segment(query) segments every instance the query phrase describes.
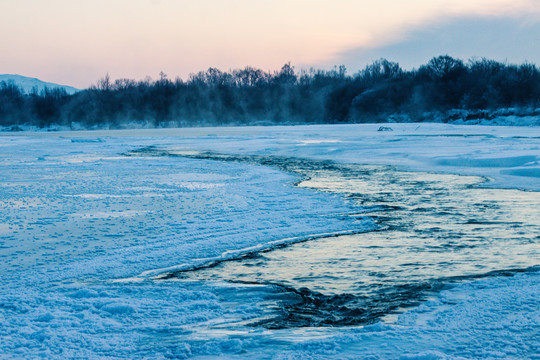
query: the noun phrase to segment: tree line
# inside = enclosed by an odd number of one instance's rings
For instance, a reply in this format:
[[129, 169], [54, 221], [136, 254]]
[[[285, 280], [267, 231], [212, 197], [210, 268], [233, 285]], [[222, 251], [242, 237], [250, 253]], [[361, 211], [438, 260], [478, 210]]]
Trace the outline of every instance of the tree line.
[[33, 125], [41, 128], [56, 125], [86, 128], [119, 128], [133, 126], [159, 127], [182, 126], [281, 124], [352, 123], [387, 121], [389, 117], [397, 121], [427, 121], [433, 113], [447, 113], [454, 109], [481, 111], [508, 108], [540, 109], [540, 71], [534, 64], [526, 63], [519, 65], [503, 63], [487, 59], [474, 59], [467, 62], [445, 55], [434, 58], [417, 69], [404, 70], [397, 63], [382, 59], [374, 62], [355, 74], [348, 75], [343, 65], [328, 71], [312, 69], [298, 72], [289, 64], [285, 64], [280, 70], [272, 73], [251, 67], [226, 72], [213, 68], [191, 75], [185, 81], [179, 78], [172, 80], [162, 73], [159, 80], [136, 81], [127, 79], [112, 81], [107, 76], [88, 89], [69, 95], [63, 89], [47, 89], [26, 94], [13, 83], [0, 82], [0, 126]]

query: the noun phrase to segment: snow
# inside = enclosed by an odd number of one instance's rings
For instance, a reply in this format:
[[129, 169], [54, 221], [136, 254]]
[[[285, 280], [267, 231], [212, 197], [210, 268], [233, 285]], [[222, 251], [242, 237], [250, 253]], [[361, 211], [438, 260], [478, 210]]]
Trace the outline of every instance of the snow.
[[294, 351], [286, 351], [275, 357], [284, 358], [298, 358], [298, 353], [303, 354], [299, 357], [354, 359], [360, 354], [366, 359], [523, 359], [538, 357], [540, 348], [538, 342], [540, 314], [538, 296], [540, 289], [539, 272], [520, 274], [513, 277], [495, 277], [469, 282], [448, 290], [443, 291], [434, 299], [426, 302], [415, 309], [400, 315], [398, 321], [392, 324], [379, 323], [361, 328], [352, 329], [348, 334], [335, 336], [324, 340], [308, 341], [298, 345]]
[[39, 92], [43, 91], [45, 88], [52, 89], [57, 89], [55, 88], [63, 89], [69, 94], [73, 94], [81, 90], [70, 86], [55, 84], [56, 83], [45, 82], [36, 78], [33, 78], [20, 75], [12, 74], [0, 74], [0, 82], [4, 81], [8, 83], [12, 82], [26, 93], [31, 93], [35, 88]]
[[[427, 171], [484, 176], [491, 180], [486, 186], [540, 190], [540, 183], [536, 180], [539, 169], [540, 145], [540, 127], [485, 126], [479, 125], [456, 125], [425, 123], [409, 123], [405, 124], [367, 124], [255, 127], [196, 128], [57, 132], [52, 133], [34, 132], [21, 133], [22, 136], [54, 137], [63, 136], [80, 141], [116, 136], [126, 139], [133, 138], [142, 138], [140, 145], [156, 145], [183, 152], [212, 151], [224, 153], [290, 156], [330, 160], [347, 163], [376, 164], [392, 165], [404, 170]], [[389, 125], [394, 131], [378, 132], [379, 127]]]
[[9, 359], [28, 358], [242, 358], [358, 358], [359, 354], [369, 359], [532, 358], [540, 356], [539, 272], [535, 270], [512, 276], [496, 276], [457, 284], [393, 320], [363, 327], [312, 329], [219, 331], [219, 324], [250, 319], [261, 313], [254, 300], [235, 307], [222, 300], [226, 291], [251, 299], [265, 298], [260, 287], [246, 285], [244, 294], [225, 285], [152, 280], [169, 269], [183, 269], [321, 235], [373, 230], [375, 226], [367, 217], [352, 221], [341, 215], [359, 211], [358, 206], [334, 194], [293, 186], [297, 178], [276, 169], [247, 164], [175, 157], [127, 157], [120, 154], [150, 145], [182, 153], [208, 151], [223, 153], [291, 156], [351, 163], [390, 165], [409, 170], [476, 175], [492, 179], [483, 186], [540, 190], [540, 128], [467, 126], [436, 124], [391, 124], [393, 131], [377, 131], [381, 124], [363, 125], [174, 129], [62, 132], [49, 133], [31, 132], [0, 134], [0, 272], [0, 357]]

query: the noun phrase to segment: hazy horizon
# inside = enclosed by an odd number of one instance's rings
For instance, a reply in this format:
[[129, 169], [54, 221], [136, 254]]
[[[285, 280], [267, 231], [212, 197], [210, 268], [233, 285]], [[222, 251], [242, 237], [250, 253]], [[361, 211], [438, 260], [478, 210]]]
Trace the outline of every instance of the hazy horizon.
[[351, 74], [382, 56], [399, 63], [406, 69], [417, 67], [435, 56], [446, 54], [466, 60], [473, 57], [487, 57], [498, 61], [540, 63], [540, 49], [529, 45], [540, 40], [540, 7], [537, 0], [506, 0], [434, 1], [416, 0], [405, 3], [394, 0], [374, 3], [365, 1], [340, 0], [251, 2], [244, 0], [234, 0], [226, 3], [215, 0], [204, 0], [194, 3], [183, 1], [161, 0], [130, 2], [126, 0], [84, 2], [80, 1], [52, 0], [45, 3], [34, 0], [6, 0], [0, 7], [7, 18], [0, 24], [3, 53], [0, 63], [0, 73], [22, 75], [60, 84], [86, 89], [108, 73], [112, 79], [125, 78], [140, 80], [149, 76], [155, 80], [162, 71], [171, 78], [187, 78], [189, 74], [215, 67], [224, 71], [251, 66], [267, 71], [279, 70], [282, 65], [289, 62], [298, 69], [317, 68], [327, 69], [335, 65], [345, 65]]

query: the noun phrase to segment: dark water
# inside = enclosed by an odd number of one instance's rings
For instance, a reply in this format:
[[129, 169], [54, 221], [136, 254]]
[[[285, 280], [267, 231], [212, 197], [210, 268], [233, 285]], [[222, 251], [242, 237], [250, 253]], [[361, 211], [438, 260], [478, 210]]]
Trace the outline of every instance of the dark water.
[[[434, 293], [457, 282], [484, 276], [510, 276], [521, 271], [537, 271], [540, 263], [540, 192], [478, 188], [485, 180], [475, 177], [398, 171], [390, 167], [350, 165], [290, 158], [202, 154], [195, 157], [225, 161], [240, 161], [272, 166], [301, 175], [302, 180], [296, 185], [339, 194], [358, 205], [358, 213], [344, 214], [353, 222], [368, 216], [375, 219], [381, 230], [367, 233], [321, 238], [250, 255], [237, 260], [216, 263], [194, 270], [166, 274], [161, 278], [185, 281], [227, 282], [241, 286], [249, 284], [266, 286], [268, 293], [261, 306], [267, 309], [264, 317], [253, 320], [250, 325], [277, 328], [308, 326], [339, 326], [369, 323], [419, 303]], [[250, 301], [248, 296], [241, 301]]]

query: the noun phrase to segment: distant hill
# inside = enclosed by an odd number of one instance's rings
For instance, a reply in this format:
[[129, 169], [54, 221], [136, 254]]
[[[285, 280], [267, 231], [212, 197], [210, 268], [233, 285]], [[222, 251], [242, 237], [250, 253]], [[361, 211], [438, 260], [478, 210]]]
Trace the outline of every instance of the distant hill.
[[20, 88], [26, 93], [30, 93], [36, 87], [39, 93], [46, 88], [52, 89], [57, 88], [61, 88], [65, 90], [68, 94], [73, 94], [79, 91], [79, 89], [69, 86], [61, 85], [42, 81], [36, 78], [27, 77], [19, 75], [7, 74], [0, 74], [0, 82], [4, 81], [7, 82], [12, 82]]

